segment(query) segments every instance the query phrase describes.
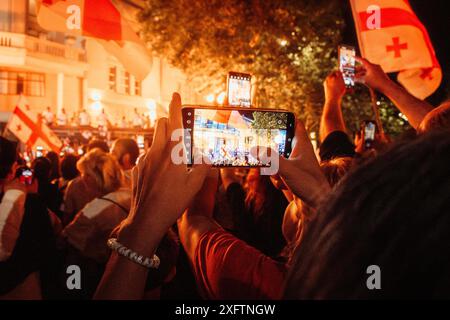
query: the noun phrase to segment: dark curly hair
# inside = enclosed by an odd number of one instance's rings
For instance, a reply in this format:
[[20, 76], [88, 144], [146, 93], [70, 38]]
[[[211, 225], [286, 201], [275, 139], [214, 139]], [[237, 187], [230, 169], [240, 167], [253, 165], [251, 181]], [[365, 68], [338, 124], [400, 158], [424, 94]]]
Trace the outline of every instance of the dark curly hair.
[[[428, 133], [413, 141], [397, 145], [382, 155], [367, 162], [347, 176], [333, 193], [326, 199], [306, 232], [302, 243], [296, 250], [291, 270], [286, 282], [285, 299], [361, 299], [384, 298], [450, 298], [450, 131]], [[369, 265], [378, 265], [381, 271], [381, 290], [368, 290], [366, 283], [369, 276], [366, 272]]]

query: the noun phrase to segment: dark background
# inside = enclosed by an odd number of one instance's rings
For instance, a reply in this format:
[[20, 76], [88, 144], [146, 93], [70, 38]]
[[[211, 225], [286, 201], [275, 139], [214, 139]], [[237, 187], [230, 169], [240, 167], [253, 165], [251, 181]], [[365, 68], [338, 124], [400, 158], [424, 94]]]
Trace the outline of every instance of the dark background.
[[[440, 87], [426, 100], [436, 106], [445, 100], [450, 98], [450, 11], [450, 0], [408, 0], [418, 18], [424, 25], [427, 30], [431, 40], [443, 73], [443, 78]], [[343, 1], [345, 8], [345, 14], [346, 28], [343, 37], [343, 42], [353, 45], [358, 48], [358, 43], [349, 1]]]

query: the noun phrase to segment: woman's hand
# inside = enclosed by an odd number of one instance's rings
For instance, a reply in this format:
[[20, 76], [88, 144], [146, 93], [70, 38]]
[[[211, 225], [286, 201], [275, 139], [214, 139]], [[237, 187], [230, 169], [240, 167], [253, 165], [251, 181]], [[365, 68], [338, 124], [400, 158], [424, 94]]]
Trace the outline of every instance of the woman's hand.
[[279, 169], [279, 173], [285, 183], [295, 196], [299, 198], [310, 206], [315, 208], [322, 197], [330, 192], [330, 186], [321, 170], [317, 159], [303, 123], [297, 120], [295, 136], [293, 143], [293, 150], [288, 160], [280, 156]]
[[132, 173], [132, 208], [123, 228], [119, 233], [119, 238], [126, 235], [144, 237], [150, 233], [162, 236], [166, 233], [169, 227], [174, 224], [188, 206], [201, 187], [208, 172], [208, 166], [204, 165], [195, 166], [189, 170], [185, 164], [174, 164], [171, 158], [172, 150], [180, 141], [171, 141], [172, 131], [182, 128], [181, 109], [181, 99], [179, 93], [174, 93], [169, 109], [169, 118], [163, 118], [159, 119], [156, 126], [153, 144], [150, 149], [139, 161]]
[[[152, 258], [161, 240], [171, 226], [189, 205], [195, 194], [199, 191], [208, 172], [208, 167], [204, 164], [188, 170], [185, 164], [174, 164], [171, 158], [172, 150], [177, 143], [170, 140], [173, 131], [182, 127], [181, 116], [181, 99], [178, 93], [174, 93], [169, 108], [169, 118], [163, 118], [158, 121], [155, 131], [153, 143], [150, 150], [143, 156], [133, 170], [132, 179], [132, 207], [128, 216], [119, 229], [118, 234], [118, 241], [125, 246], [143, 256]], [[99, 299], [140, 299], [144, 296], [144, 292], [148, 269], [113, 252], [107, 266], [94, 298]]]

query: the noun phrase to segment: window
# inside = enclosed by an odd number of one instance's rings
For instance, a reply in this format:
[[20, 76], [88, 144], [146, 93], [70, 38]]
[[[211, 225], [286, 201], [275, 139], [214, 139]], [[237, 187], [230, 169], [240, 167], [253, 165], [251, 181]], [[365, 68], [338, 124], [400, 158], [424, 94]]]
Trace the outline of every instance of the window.
[[137, 96], [141, 96], [141, 82], [136, 80], [135, 83], [135, 95]]
[[13, 0], [3, 0], [1, 1], [0, 2], [0, 31], [4, 31], [11, 32], [12, 20], [12, 14], [11, 1]]
[[131, 88], [130, 73], [125, 71], [124, 76], [124, 90], [127, 95], [130, 95], [131, 93]]
[[141, 82], [136, 80], [134, 76], [127, 71], [121, 66], [116, 64], [116, 65], [109, 67], [109, 90], [113, 91], [119, 94], [128, 95], [135, 96], [133, 95], [140, 96], [141, 94]]
[[4, 70], [0, 69], [0, 94], [9, 95], [18, 95], [23, 93], [24, 95], [29, 96], [41, 97], [45, 96], [45, 74], [28, 72], [24, 72], [11, 70]]
[[117, 68], [115, 67], [110, 67], [109, 70], [109, 89], [113, 91], [116, 91], [117, 85]]

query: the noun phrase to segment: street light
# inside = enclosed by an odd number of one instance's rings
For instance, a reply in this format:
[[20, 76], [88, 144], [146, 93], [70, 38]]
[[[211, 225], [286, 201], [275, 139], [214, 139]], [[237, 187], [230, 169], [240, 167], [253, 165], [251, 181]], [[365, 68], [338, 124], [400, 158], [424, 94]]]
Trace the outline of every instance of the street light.
[[225, 92], [221, 92], [217, 97], [216, 102], [217, 100], [217, 103], [221, 105], [223, 104], [225, 100], [226, 94]]

